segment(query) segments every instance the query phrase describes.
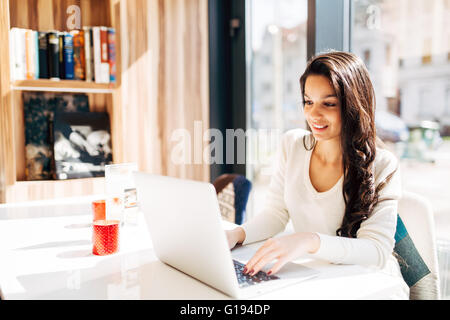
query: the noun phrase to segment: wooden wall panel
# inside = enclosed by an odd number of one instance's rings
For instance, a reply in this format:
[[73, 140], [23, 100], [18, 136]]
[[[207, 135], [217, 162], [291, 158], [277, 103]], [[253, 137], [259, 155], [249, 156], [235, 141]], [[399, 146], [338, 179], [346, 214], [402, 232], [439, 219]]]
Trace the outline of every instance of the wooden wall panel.
[[142, 170], [151, 171], [152, 163], [152, 155], [157, 151], [157, 142], [152, 135], [156, 123], [151, 123], [150, 119], [154, 119], [156, 115], [156, 107], [153, 101], [154, 94], [149, 87], [152, 83], [152, 71], [150, 67], [152, 57], [149, 44], [150, 21], [146, 20], [149, 14], [150, 1], [137, 0], [132, 2], [121, 1], [119, 11], [120, 18], [121, 58], [121, 66], [122, 70], [121, 79], [120, 99], [121, 111], [116, 120], [123, 129], [121, 138], [122, 142], [122, 162], [137, 162]]
[[[141, 170], [178, 177], [209, 181], [209, 165], [200, 160], [199, 164], [194, 163], [194, 146], [199, 143], [201, 155], [203, 150], [202, 133], [209, 128], [208, 37], [207, 0], [137, 0], [124, 6], [123, 0], [120, 12], [121, 28], [122, 80], [121, 87], [122, 115], [124, 131], [123, 146], [124, 161], [137, 161]], [[177, 129], [187, 129], [191, 136], [191, 163], [177, 164], [172, 161], [171, 154], [177, 142], [171, 141], [172, 135]], [[194, 143], [194, 121], [201, 123], [202, 129], [198, 141]]]
[[4, 202], [7, 186], [13, 184], [15, 180], [14, 144], [13, 125], [13, 112], [11, 100], [10, 80], [9, 47], [7, 44], [9, 43], [9, 12], [8, 1], [0, 1], [0, 39], [2, 39], [2, 44], [0, 48], [0, 134], [0, 202]]
[[14, 116], [13, 126], [14, 128], [14, 144], [15, 156], [16, 176], [16, 180], [26, 180], [26, 173], [25, 169], [26, 165], [25, 133], [24, 114], [22, 91], [11, 91], [12, 101], [12, 105]]
[[10, 13], [11, 27], [29, 28], [34, 30], [45, 31], [52, 30], [67, 31], [67, 19], [68, 17], [67, 10], [70, 5], [76, 5], [80, 7], [81, 19], [81, 26], [91, 26], [100, 25], [111, 26], [110, 11], [104, 8], [109, 8], [109, 0], [10, 0]]

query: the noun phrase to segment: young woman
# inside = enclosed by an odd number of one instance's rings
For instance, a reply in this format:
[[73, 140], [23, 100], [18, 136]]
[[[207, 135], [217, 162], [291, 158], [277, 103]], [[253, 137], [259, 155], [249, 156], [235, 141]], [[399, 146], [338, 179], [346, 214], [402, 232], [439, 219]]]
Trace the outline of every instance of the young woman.
[[[368, 72], [362, 61], [354, 54], [343, 52], [330, 52], [312, 58], [300, 80], [303, 97], [303, 111], [310, 131], [299, 129], [290, 130], [283, 135], [275, 169], [271, 181], [263, 211], [252, 219], [227, 233], [230, 249], [238, 243], [246, 244], [268, 239], [248, 262], [245, 271], [252, 275], [271, 262], [276, 262], [267, 273], [275, 274], [288, 262], [307, 254], [311, 256], [339, 264], [357, 264], [388, 269], [396, 276], [401, 277], [399, 266], [393, 254], [394, 238], [396, 228], [398, 199], [402, 195], [397, 160], [393, 154], [377, 145], [382, 142], [377, 139], [374, 120], [375, 114], [375, 96]], [[285, 236], [270, 238], [284, 230], [290, 218], [296, 233]], [[408, 294], [408, 288], [405, 283], [405, 298]]]

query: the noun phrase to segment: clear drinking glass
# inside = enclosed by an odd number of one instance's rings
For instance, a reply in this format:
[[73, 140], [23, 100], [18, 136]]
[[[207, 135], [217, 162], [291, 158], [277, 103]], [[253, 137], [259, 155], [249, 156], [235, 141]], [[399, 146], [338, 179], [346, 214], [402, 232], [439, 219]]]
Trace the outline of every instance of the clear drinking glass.
[[138, 208], [137, 203], [137, 195], [136, 188], [132, 173], [139, 170], [136, 163], [125, 163], [121, 164], [105, 165], [105, 180], [106, 202], [106, 219], [111, 220], [119, 220], [123, 224], [136, 224]]

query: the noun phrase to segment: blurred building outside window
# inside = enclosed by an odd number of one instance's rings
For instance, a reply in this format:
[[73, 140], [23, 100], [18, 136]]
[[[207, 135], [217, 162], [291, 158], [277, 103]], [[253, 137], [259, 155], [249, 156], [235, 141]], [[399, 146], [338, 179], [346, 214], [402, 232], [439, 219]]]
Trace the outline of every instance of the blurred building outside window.
[[[450, 298], [450, 202], [450, 113], [448, 112], [450, 79], [450, 0], [353, 0], [355, 19], [352, 31], [352, 51], [363, 58], [369, 50], [372, 59], [369, 71], [376, 91], [377, 107], [377, 132], [399, 159], [402, 177], [403, 189], [420, 194], [429, 200], [433, 208], [436, 225], [436, 235], [439, 246], [438, 254], [441, 272], [443, 298]], [[401, 132], [405, 132], [406, 127], [408, 134], [401, 137]], [[398, 124], [393, 124], [394, 118]]]
[[290, 129], [301, 127], [306, 128], [302, 112], [299, 78], [306, 66], [306, 36], [307, 0], [249, 0], [250, 20], [250, 34], [247, 34], [247, 41], [251, 41], [251, 70], [248, 76], [250, 80], [250, 93], [251, 99], [249, 124], [251, 129], [257, 130], [258, 134], [248, 145], [254, 146], [247, 150], [251, 153], [247, 158], [258, 159], [247, 167], [248, 176], [253, 181], [253, 190], [248, 204], [247, 217], [257, 214], [262, 207], [266, 189], [270, 180], [272, 165], [274, 161], [278, 145], [278, 139], [282, 133]]

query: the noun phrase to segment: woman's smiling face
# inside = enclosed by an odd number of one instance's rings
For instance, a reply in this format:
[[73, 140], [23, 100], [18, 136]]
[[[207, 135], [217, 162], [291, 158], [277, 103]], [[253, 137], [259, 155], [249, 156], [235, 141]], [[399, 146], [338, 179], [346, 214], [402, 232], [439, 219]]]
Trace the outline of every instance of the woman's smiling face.
[[304, 94], [304, 114], [314, 136], [317, 141], [340, 138], [341, 130], [341, 105], [339, 100], [336, 95], [335, 91], [328, 78], [322, 75], [313, 75], [308, 76], [305, 83]]

